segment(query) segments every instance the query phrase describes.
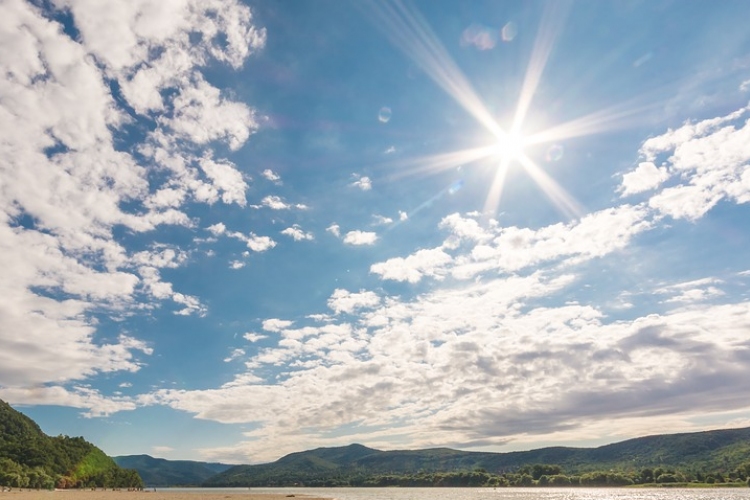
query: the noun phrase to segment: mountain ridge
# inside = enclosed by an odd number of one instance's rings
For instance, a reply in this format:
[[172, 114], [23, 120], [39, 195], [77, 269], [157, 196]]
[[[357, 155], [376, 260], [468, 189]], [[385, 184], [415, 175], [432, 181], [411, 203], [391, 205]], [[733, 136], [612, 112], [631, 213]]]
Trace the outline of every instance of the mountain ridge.
[[481, 470], [497, 473], [512, 471], [534, 464], [557, 464], [566, 472], [579, 474], [600, 470], [636, 470], [640, 468], [678, 468], [692, 471], [731, 470], [750, 460], [750, 428], [745, 428], [656, 435], [634, 438], [593, 448], [564, 447], [560, 446], [502, 453], [488, 452], [471, 452], [442, 448], [423, 450], [398, 450], [382, 451], [356, 444], [340, 447], [322, 448], [289, 454], [271, 463], [234, 466], [206, 480], [203, 486], [254, 486], [285, 485], [334, 482], [336, 478], [381, 474], [410, 474], [430, 472], [447, 472]]

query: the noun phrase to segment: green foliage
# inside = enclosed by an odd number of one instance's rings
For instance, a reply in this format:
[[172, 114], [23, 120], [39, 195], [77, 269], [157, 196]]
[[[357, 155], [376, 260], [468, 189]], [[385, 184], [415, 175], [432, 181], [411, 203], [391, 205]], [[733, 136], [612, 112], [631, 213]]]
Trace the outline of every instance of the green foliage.
[[175, 461], [152, 457], [148, 455], [135, 455], [115, 457], [113, 459], [120, 467], [134, 469], [138, 471], [145, 484], [152, 486], [198, 486], [213, 476], [228, 469], [233, 466], [227, 464], [198, 462], [194, 461]]
[[702, 482], [709, 476], [716, 483], [728, 480], [743, 482], [750, 478], [750, 428], [683, 434], [663, 435], [638, 438], [593, 449], [554, 447], [524, 452], [501, 453], [467, 452], [443, 448], [422, 450], [384, 452], [358, 445], [336, 448], [324, 448], [291, 454], [269, 464], [235, 466], [205, 481], [203, 486], [243, 486], [350, 485], [354, 486], [385, 485], [391, 486], [406, 485], [438, 486], [480, 482], [477, 477], [467, 479], [466, 474], [486, 474], [486, 485], [498, 486], [565, 485], [619, 486], [634, 484], [675, 484], [690, 481]]
[[104, 487], [139, 488], [143, 486], [140, 476], [134, 471], [120, 468], [100, 450], [80, 437], [70, 437], [66, 436], [50, 437], [43, 433], [35, 422], [0, 400], [0, 485], [7, 487], [22, 487], [42, 489], [81, 487]]

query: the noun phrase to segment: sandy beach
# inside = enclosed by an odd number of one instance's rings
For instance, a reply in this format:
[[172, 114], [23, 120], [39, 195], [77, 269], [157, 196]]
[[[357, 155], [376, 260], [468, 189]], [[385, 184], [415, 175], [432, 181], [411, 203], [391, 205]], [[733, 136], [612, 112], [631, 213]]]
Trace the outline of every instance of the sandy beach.
[[[0, 493], [0, 500], [228, 500], [279, 500], [289, 498], [285, 495], [277, 494], [268, 494], [254, 493], [249, 489], [247, 494], [240, 493], [198, 492], [194, 493], [162, 491], [140, 491], [136, 492], [103, 490], [61, 490], [49, 491], [43, 490], [21, 491], [14, 489], [13, 491]], [[295, 495], [293, 497], [307, 500], [327, 500], [319, 497]]]

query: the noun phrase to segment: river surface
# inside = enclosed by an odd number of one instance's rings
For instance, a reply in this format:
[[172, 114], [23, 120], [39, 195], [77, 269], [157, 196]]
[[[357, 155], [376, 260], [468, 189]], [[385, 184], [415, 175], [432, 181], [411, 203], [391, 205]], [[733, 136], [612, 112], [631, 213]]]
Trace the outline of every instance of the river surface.
[[273, 493], [287, 496], [292, 495], [299, 497], [306, 495], [329, 498], [337, 500], [729, 500], [750, 499], [750, 488], [708, 488], [704, 489], [654, 488], [637, 489], [629, 488], [447, 488], [252, 488], [168, 489], [172, 491], [210, 491], [232, 493]]

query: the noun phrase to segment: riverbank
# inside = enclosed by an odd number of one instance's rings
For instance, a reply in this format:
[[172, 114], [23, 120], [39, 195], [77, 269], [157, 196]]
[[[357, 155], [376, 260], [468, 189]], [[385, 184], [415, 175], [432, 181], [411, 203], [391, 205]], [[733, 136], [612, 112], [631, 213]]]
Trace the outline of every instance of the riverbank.
[[228, 493], [216, 492], [177, 492], [166, 490], [122, 491], [102, 490], [57, 490], [53, 491], [43, 490], [14, 490], [0, 493], [0, 499], [5, 500], [224, 500], [228, 499], [235, 500], [285, 500], [291, 496], [304, 500], [329, 500], [322, 497], [296, 494], [292, 495], [260, 493], [254, 493], [249, 489], [247, 493], [237, 492]]

